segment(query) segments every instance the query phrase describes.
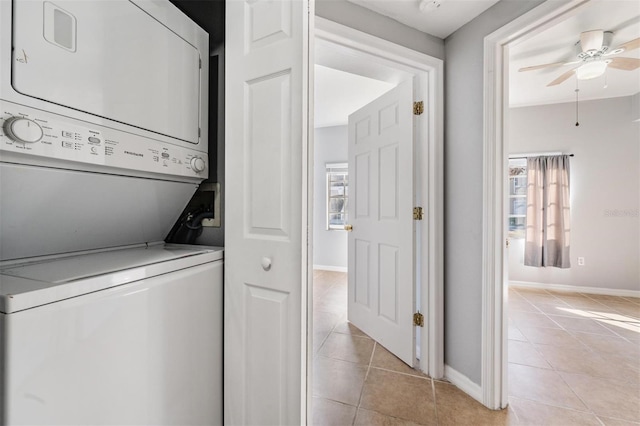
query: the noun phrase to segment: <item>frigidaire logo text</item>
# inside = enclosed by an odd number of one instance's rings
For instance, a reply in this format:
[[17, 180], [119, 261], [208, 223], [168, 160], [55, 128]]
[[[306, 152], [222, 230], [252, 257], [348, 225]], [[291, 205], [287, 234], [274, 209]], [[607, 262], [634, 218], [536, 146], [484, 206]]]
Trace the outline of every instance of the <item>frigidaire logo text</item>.
[[136, 156], [139, 157], [143, 157], [144, 155], [140, 153], [138, 153], [127, 151], [125, 149], [124, 153], [130, 155]]

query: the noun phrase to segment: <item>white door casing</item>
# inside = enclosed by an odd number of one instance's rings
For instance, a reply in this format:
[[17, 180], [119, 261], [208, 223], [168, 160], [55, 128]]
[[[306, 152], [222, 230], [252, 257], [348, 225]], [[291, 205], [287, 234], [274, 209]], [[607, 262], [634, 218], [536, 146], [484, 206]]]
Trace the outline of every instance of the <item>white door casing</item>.
[[225, 99], [226, 157], [225, 296], [224, 399], [225, 423], [242, 425], [301, 424], [305, 422], [306, 356], [306, 304], [307, 272], [307, 140], [309, 37], [309, 3], [305, 0], [226, 0], [226, 92]]
[[348, 133], [348, 150], [350, 195], [348, 211], [348, 219], [352, 229], [348, 237], [348, 317], [351, 322], [413, 368], [415, 360], [415, 348], [413, 319], [415, 278], [414, 255], [413, 190], [413, 84], [409, 79], [349, 116]]

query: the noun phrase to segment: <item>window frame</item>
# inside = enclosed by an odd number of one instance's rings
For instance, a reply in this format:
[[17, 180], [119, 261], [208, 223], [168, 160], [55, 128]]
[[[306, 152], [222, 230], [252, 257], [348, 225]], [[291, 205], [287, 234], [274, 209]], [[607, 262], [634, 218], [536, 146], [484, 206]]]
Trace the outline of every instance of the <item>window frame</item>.
[[[338, 163], [326, 163], [326, 206], [325, 210], [326, 228], [329, 231], [344, 230], [344, 226], [348, 223], [348, 209], [347, 207], [349, 198], [348, 193], [349, 179], [348, 164], [344, 162]], [[342, 176], [343, 185], [342, 194], [335, 195], [331, 195], [332, 182], [340, 182], [337, 180], [332, 180], [332, 177]], [[344, 199], [343, 208], [341, 211], [331, 211], [331, 200], [339, 200]], [[338, 223], [331, 223], [334, 221], [331, 216], [338, 214], [342, 216], [342, 220]]]
[[[508, 163], [508, 204], [507, 227], [509, 238], [517, 239], [521, 239], [525, 238], [526, 226], [527, 185], [528, 181], [527, 170], [527, 157], [523, 158], [509, 158]], [[525, 201], [525, 210], [523, 214], [515, 214], [513, 210], [514, 203], [513, 200], [523, 198]], [[524, 186], [525, 189], [524, 194], [514, 194], [512, 190], [512, 183], [515, 183], [516, 179], [524, 179], [524, 185], [518, 185], [518, 187]], [[524, 218], [524, 226], [520, 230], [511, 224], [512, 217], [517, 219]], [[524, 168], [524, 173], [520, 174], [512, 174], [511, 170], [517, 168]]]

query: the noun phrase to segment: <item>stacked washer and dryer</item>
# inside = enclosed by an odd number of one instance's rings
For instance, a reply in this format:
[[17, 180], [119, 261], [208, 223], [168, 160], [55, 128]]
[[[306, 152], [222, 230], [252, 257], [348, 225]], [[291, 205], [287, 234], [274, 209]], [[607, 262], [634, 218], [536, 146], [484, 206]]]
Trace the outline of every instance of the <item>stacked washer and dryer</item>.
[[0, 418], [3, 424], [220, 424], [222, 420], [222, 248], [165, 244], [163, 240], [200, 184], [208, 175], [208, 34], [167, 1], [150, 0], [70, 1], [0, 0], [0, 342]]

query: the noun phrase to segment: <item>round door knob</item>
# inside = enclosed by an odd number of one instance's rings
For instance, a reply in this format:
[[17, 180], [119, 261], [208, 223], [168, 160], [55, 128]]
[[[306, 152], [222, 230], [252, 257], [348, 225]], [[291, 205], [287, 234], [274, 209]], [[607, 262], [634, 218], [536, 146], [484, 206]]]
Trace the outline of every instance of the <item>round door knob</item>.
[[348, 224], [344, 226], [344, 230], [349, 231], [349, 232], [353, 230], [353, 229], [352, 225], [350, 225]]
[[193, 157], [190, 162], [192, 170], [193, 170], [197, 173], [199, 173], [205, 170], [206, 166], [206, 165], [203, 159], [199, 157]]
[[271, 265], [272, 263], [271, 259], [267, 257], [263, 257], [261, 263], [262, 267], [265, 271], [269, 271], [271, 269]]
[[43, 135], [43, 131], [39, 124], [32, 120], [20, 117], [13, 117], [5, 121], [4, 128], [5, 134], [11, 139], [17, 142], [26, 143], [35, 143], [42, 139]]

